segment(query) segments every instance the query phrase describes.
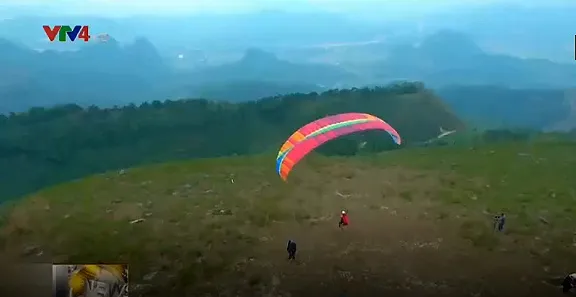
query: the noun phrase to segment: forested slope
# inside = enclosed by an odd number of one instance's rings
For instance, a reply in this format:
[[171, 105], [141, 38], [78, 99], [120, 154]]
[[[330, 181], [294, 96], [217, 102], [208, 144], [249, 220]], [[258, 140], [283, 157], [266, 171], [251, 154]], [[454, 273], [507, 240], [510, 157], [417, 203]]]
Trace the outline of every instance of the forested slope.
[[[0, 177], [1, 199], [18, 196], [48, 185], [103, 171], [177, 159], [253, 154], [276, 150], [295, 129], [306, 123], [326, 115], [347, 112], [367, 112], [380, 117], [392, 124], [401, 134], [406, 142], [426, 140], [437, 135], [439, 126], [449, 129], [460, 129], [464, 124], [442, 104], [440, 100], [418, 83], [405, 83], [382, 88], [342, 90], [333, 90], [322, 93], [295, 94], [236, 104], [202, 100], [156, 101], [138, 106], [132, 105], [110, 109], [89, 108], [85, 109], [75, 105], [67, 105], [49, 109], [35, 108], [28, 112], [0, 118], [0, 167], [8, 168]], [[321, 152], [354, 153], [357, 141], [368, 141], [375, 150], [387, 149], [390, 140], [378, 133], [366, 133], [343, 139], [324, 148]]]

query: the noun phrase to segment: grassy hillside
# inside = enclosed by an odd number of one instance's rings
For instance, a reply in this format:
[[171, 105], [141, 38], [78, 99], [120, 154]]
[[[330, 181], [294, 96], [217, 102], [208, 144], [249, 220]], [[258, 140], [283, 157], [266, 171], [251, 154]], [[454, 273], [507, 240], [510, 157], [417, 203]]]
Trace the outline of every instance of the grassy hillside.
[[[552, 296], [560, 291], [541, 281], [573, 271], [569, 260], [575, 256], [573, 239], [576, 195], [574, 187], [576, 159], [574, 142], [542, 142], [529, 144], [511, 143], [468, 149], [450, 147], [400, 150], [362, 157], [324, 157], [317, 155], [304, 159], [285, 184], [275, 175], [273, 155], [189, 161], [111, 172], [43, 190], [5, 209], [1, 231], [2, 257], [18, 260], [24, 250], [29, 261], [125, 261], [131, 264], [132, 296], [341, 296], [407, 296]], [[508, 226], [503, 234], [491, 230], [492, 215], [501, 212], [508, 214]], [[286, 262], [285, 242], [289, 239], [295, 239], [299, 245], [298, 263]], [[349, 209], [352, 224], [345, 231], [336, 228], [340, 209]], [[133, 225], [128, 222], [140, 218], [145, 221]]]
[[[341, 90], [333, 90], [322, 93], [298, 94], [267, 98], [258, 101], [233, 104], [203, 100], [156, 101], [138, 106], [132, 105], [110, 109], [89, 108], [85, 109], [75, 105], [67, 105], [49, 109], [35, 108], [24, 114], [14, 114], [9, 117], [0, 116], [0, 168], [19, 168], [8, 175], [0, 175], [0, 201], [19, 196], [49, 185], [109, 170], [180, 159], [254, 154], [277, 150], [286, 138], [302, 125], [327, 115], [348, 112], [367, 112], [383, 118], [396, 128], [407, 142], [425, 140], [437, 135], [439, 126], [449, 129], [460, 129], [464, 124], [430, 92], [420, 84], [405, 83], [384, 88]], [[353, 138], [359, 141], [364, 137], [381, 144], [373, 147], [384, 148], [392, 142], [387, 137], [367, 133]]]

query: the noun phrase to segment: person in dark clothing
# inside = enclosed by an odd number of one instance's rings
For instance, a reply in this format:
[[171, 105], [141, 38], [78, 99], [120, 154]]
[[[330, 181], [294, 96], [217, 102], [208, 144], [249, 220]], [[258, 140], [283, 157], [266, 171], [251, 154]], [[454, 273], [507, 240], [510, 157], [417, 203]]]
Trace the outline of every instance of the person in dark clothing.
[[496, 231], [502, 232], [505, 226], [506, 222], [506, 215], [503, 213], [499, 214], [501, 215], [496, 215], [494, 218], [494, 230], [498, 230]]
[[295, 256], [297, 251], [297, 246], [295, 242], [291, 240], [289, 240], [287, 244], [287, 251], [289, 255], [288, 259], [291, 260], [295, 260]]
[[506, 221], [506, 217], [504, 213], [501, 213], [500, 217], [499, 215], [498, 223], [497, 227], [499, 232], [502, 232], [504, 228]]
[[576, 288], [576, 273], [569, 274], [571, 275], [566, 276], [562, 283], [563, 291], [563, 293], [569, 293], [575, 286]]

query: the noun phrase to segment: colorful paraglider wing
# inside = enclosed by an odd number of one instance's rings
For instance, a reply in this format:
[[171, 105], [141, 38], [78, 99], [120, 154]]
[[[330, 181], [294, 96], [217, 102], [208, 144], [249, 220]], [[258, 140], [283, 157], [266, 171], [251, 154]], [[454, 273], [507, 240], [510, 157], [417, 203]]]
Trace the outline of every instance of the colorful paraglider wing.
[[358, 123], [357, 121], [351, 121], [355, 123], [346, 125], [343, 123], [338, 123], [338, 125], [332, 125], [332, 129], [328, 130], [323, 133], [317, 134], [313, 137], [308, 138], [302, 141], [286, 152], [277, 159], [277, 171], [283, 180], [286, 180], [293, 167], [304, 157], [313, 150], [326, 142], [342, 136], [365, 130], [384, 130], [389, 133], [395, 143], [399, 145], [401, 144], [401, 139], [397, 131], [384, 121], [377, 119], [379, 120], [366, 121]]
[[278, 153], [277, 157], [278, 159], [287, 151], [293, 147], [298, 143], [308, 138], [316, 135], [315, 132], [321, 131], [321, 129], [332, 125], [336, 123], [341, 123], [353, 120], [381, 120], [374, 116], [368, 114], [360, 113], [347, 113], [343, 114], [340, 114], [329, 116], [319, 119], [307, 124], [299, 129], [290, 136], [287, 141], [283, 144]]

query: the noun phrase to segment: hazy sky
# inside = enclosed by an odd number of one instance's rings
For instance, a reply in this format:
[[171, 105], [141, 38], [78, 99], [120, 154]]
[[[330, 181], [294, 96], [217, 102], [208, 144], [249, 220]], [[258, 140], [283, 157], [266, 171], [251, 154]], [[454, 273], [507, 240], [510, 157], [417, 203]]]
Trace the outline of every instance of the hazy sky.
[[[148, 14], [171, 14], [197, 12], [221, 12], [225, 13], [249, 11], [267, 9], [298, 10], [308, 10], [315, 9], [331, 11], [372, 11], [376, 8], [391, 11], [401, 10], [422, 11], [441, 10], [451, 6], [460, 5], [470, 5], [499, 2], [509, 2], [517, 0], [50, 0], [0, 0], [0, 9], [5, 13], [21, 14], [28, 11], [33, 12], [42, 11], [59, 12], [65, 14], [90, 14], [111, 15]], [[523, 0], [527, 2], [532, 0]]]
[[575, 4], [576, 0], [0, 0], [0, 16], [11, 16], [25, 14], [85, 14], [115, 16], [122, 16], [140, 14], [177, 14], [210, 12], [229, 13], [269, 9], [300, 11], [318, 10], [340, 12], [347, 12], [351, 14], [369, 13], [373, 15], [396, 13], [412, 13], [416, 14], [446, 10], [450, 10], [459, 7], [497, 3], [520, 3], [524, 4], [531, 3], [542, 4], [547, 3]]

